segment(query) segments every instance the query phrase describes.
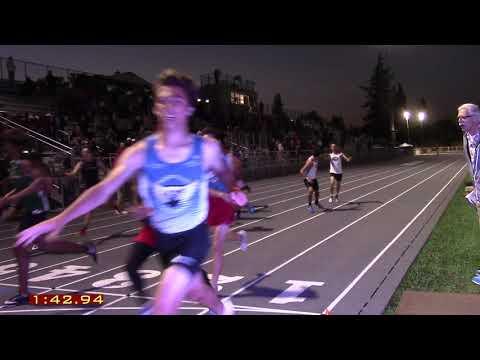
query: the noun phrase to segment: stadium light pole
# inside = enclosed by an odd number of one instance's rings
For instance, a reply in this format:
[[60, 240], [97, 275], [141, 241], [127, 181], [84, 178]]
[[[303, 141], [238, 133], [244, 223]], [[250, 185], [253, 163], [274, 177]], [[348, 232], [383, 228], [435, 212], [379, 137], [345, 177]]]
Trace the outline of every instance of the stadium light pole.
[[409, 124], [409, 120], [411, 116], [411, 113], [408, 111], [404, 111], [403, 114], [404, 119], [406, 120], [407, 126], [407, 141], [409, 145], [410, 143], [410, 139]]
[[420, 111], [418, 114], [418, 120], [420, 121], [422, 130], [422, 145], [424, 145], [424, 127], [423, 125], [426, 118], [426, 113], [424, 111]]

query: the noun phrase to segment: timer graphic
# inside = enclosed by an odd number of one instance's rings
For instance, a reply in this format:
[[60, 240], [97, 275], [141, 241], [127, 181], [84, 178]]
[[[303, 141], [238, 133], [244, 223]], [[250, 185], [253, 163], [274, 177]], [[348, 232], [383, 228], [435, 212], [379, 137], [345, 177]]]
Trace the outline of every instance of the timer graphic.
[[99, 306], [104, 303], [104, 296], [100, 294], [49, 294], [42, 294], [38, 295], [29, 295], [29, 304], [34, 305], [84, 305]]

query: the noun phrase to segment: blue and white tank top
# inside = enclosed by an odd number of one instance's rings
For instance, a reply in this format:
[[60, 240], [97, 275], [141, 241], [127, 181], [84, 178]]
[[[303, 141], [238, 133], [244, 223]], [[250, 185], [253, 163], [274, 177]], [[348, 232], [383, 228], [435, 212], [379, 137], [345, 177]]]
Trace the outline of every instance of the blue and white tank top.
[[193, 149], [189, 158], [184, 161], [176, 163], [167, 163], [159, 157], [155, 148], [158, 136], [154, 134], [146, 138], [146, 153], [145, 164], [138, 177], [138, 192], [143, 201], [144, 205], [155, 209], [149, 223], [159, 232], [169, 234], [178, 233], [192, 229], [206, 220], [208, 213], [208, 178], [202, 167], [202, 150], [203, 138], [194, 135]]

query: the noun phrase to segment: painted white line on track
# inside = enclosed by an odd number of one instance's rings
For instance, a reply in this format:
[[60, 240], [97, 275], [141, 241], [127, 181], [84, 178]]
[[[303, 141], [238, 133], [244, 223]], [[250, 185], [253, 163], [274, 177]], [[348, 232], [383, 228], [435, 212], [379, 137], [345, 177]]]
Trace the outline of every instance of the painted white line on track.
[[[454, 162], [411, 187], [391, 199], [380, 206], [348, 224], [325, 238], [286, 261], [250, 282], [221, 301], [224, 301], [233, 297], [261, 281], [275, 272], [281, 269], [295, 260], [299, 258], [330, 239], [341, 233], [372, 214], [378, 211], [389, 204], [410, 191], [416, 188], [438, 174], [444, 171], [456, 163], [457, 161]], [[306, 222], [314, 219], [322, 215], [323, 213], [314, 216], [301, 222], [280, 230], [273, 234], [268, 235], [269, 237], [290, 229]], [[358, 199], [350, 200], [350, 202], [358, 200]], [[385, 186], [387, 187], [393, 184]], [[373, 192], [379, 191], [379, 189]], [[463, 170], [464, 166], [461, 170]], [[361, 197], [367, 196], [365, 195]]]
[[[138, 224], [138, 220], [133, 219], [125, 221], [102, 226], [90, 228], [88, 231], [92, 232], [94, 230], [98, 230], [113, 227], [117, 225], [121, 225], [130, 223], [137, 222]], [[72, 232], [74, 233], [64, 234], [59, 237], [62, 238], [63, 238], [74, 235], [78, 235], [78, 232]], [[13, 249], [13, 247], [7, 247], [5, 248], [0, 248], [0, 251]], [[89, 240], [92, 241], [94, 240]]]
[[[50, 268], [67, 263], [73, 262], [79, 260], [87, 258], [90, 258], [90, 255], [83, 255], [83, 256], [61, 262], [47, 266], [39, 268], [35, 268], [34, 270], [30, 271], [29, 270], [29, 274], [46, 269]], [[133, 245], [133, 243], [128, 243], [126, 244], [120, 245], [115, 247], [100, 251], [97, 254], [107, 253], [108, 252], [119, 249], [124, 247]], [[123, 231], [124, 235], [126, 233], [140, 230], [142, 228], [138, 228], [131, 229], [124, 232]], [[19, 275], [14, 275], [16, 276], [11, 276], [7, 278], [0, 279], [0, 282], [14, 278], [18, 276]], [[90, 241], [93, 241], [105, 238], [105, 236], [101, 236], [103, 237], [99, 237], [92, 240]], [[10, 261], [17, 260], [14, 258], [9, 260], [7, 261]]]
[[[98, 222], [106, 221], [110, 219], [115, 219], [124, 218], [128, 216], [129, 215], [112, 215], [114, 216], [110, 216], [98, 219], [94, 218], [95, 219], [90, 222], [90, 224], [100, 223]], [[16, 235], [16, 233], [15, 233], [7, 237], [1, 238], [0, 237], [0, 242], [3, 241], [15, 239]], [[67, 228], [75, 226], [81, 226], [84, 224], [80, 223], [76, 223], [74, 224], [70, 224], [65, 226], [64, 228]], [[73, 234], [78, 234], [78, 231], [74, 233], [66, 234], [61, 236], [69, 236]], [[89, 228], [89, 231], [94, 230], [99, 228]]]
[[[246, 226], [260, 222], [260, 221], [269, 220], [275, 217], [301, 208], [305, 208], [305, 204], [303, 204], [298, 206], [288, 209], [278, 213], [270, 215], [264, 218], [245, 223], [231, 228], [231, 230], [235, 230]], [[341, 194], [344, 194], [352, 191], [372, 184], [401, 174], [410, 171], [416, 167], [408, 169], [391, 175], [378, 179], [356, 186], [352, 188], [344, 189]], [[282, 200], [275, 203], [269, 204], [269, 206], [272, 206], [289, 201], [300, 198], [305, 197], [305, 194], [295, 197]], [[435, 166], [436, 165], [431, 165], [433, 166], [428, 167], [423, 170], [413, 174], [413, 175], [418, 174], [427, 170]], [[329, 195], [319, 199], [319, 201], [328, 199], [330, 197]]]
[[432, 198], [412, 219], [408, 224], [404, 226], [400, 232], [374, 257], [354, 279], [326, 308], [326, 310], [331, 312], [334, 308], [353, 288], [362, 278], [375, 264], [388, 250], [423, 213], [451, 183], [458, 175], [461, 172], [467, 167], [466, 163]]
[[[127, 296], [125, 294], [113, 293], [101, 291], [85, 290], [81, 290], [62, 288], [61, 289], [48, 287], [37, 286], [29, 285], [29, 289], [47, 290], [41, 293], [38, 293], [38, 295], [43, 294], [47, 292], [59, 290], [66, 292], [74, 292], [72, 293], [80, 292], [88, 294], [98, 294], [119, 297], [123, 297]], [[18, 284], [0, 283], [0, 286], [13, 287], [17, 287], [18, 289], [19, 285]], [[138, 297], [141, 298], [143, 297]]]
[[[296, 210], [305, 206], [303, 203], [302, 205], [288, 209], [284, 211], [274, 214], [268, 216], [264, 218], [245, 223], [231, 228], [231, 230], [235, 230], [246, 226], [260, 222], [260, 221], [269, 220], [274, 217]], [[347, 193], [354, 190], [391, 177], [410, 171], [418, 167], [416, 166], [385, 177], [351, 188], [342, 190], [342, 194]], [[286, 202], [300, 198], [306, 196], [304, 195], [298, 196], [282, 200], [275, 203], [269, 204], [269, 206], [273, 206], [277, 204]], [[0, 261], [0, 264], [11, 261], [15, 261], [15, 258], [11, 258], [11, 259]], [[328, 199], [329, 195], [325, 197], [318, 199], [323, 200]], [[434, 166], [435, 164], [421, 171], [422, 172]], [[128, 231], [139, 230], [137, 228]], [[97, 240], [100, 238], [96, 238], [91, 241]], [[440, 164], [445, 161], [438, 163]]]
[[[280, 230], [257, 240], [249, 243], [249, 248], [250, 246], [267, 239], [304, 223], [324, 214], [323, 212], [319, 214]], [[438, 164], [432, 165], [420, 171], [414, 173], [410, 175], [385, 186], [374, 191], [368, 193], [350, 201], [354, 201], [364, 197], [388, 187], [411, 177], [419, 174], [445, 162], [444, 160]], [[247, 225], [260, 221], [265, 220], [263, 219], [259, 220], [231, 228], [234, 230]], [[241, 250], [240, 248], [237, 248], [224, 254], [223, 256], [227, 256], [237, 252]], [[122, 300], [121, 299], [117, 299], [103, 306], [110, 306]], [[146, 290], [158, 285], [159, 281], [144, 288], [143, 290]], [[91, 311], [85, 313], [82, 315], [90, 315], [102, 308], [101, 306], [99, 309], [95, 309]], [[301, 204], [301, 206], [279, 213], [280, 214], [297, 209], [305, 206]], [[213, 262], [213, 258], [201, 264], [204, 265]], [[333, 208], [336, 209], [342, 207], [349, 203], [345, 203]], [[410, 171], [414, 168], [412, 168], [399, 172], [401, 173]], [[386, 178], [398, 175], [398, 173], [386, 177]], [[133, 295], [137, 293], [137, 291], [130, 294]], [[381, 179], [374, 181], [371, 183], [378, 181], [383, 180]], [[357, 187], [365, 186], [366, 184], [362, 185]]]
[[[2, 225], [12, 225], [11, 227], [5, 230], [0, 230], [0, 234], [3, 233], [7, 232], [16, 231], [16, 230], [18, 226], [17, 224], [1, 224], [0, 227], [0, 229]], [[95, 217], [99, 215], [107, 213], [107, 212], [111, 213], [113, 212], [113, 208], [112, 210], [105, 210], [97, 212], [91, 216], [94, 217]], [[81, 224], [83, 223], [81, 221], [77, 221], [73, 223], [69, 225], [68, 226], [82, 225]], [[119, 216], [121, 215], [116, 215]]]
[[[296, 184], [297, 187], [299, 187], [298, 189], [285, 192], [278, 194], [265, 197], [256, 199], [253, 199], [249, 202], [253, 205], [254, 202], [271, 198], [283, 196], [283, 195], [302, 191], [305, 192], [306, 188], [304, 184], [301, 184], [304, 186], [300, 186], [300, 184]], [[397, 170], [399, 169], [390, 169], [392, 170], [382, 171], [354, 180], [342, 182], [342, 186], [356, 182], [373, 177], [378, 175], [387, 173], [392, 172]], [[319, 185], [324, 184], [328, 184], [329, 180], [327, 181], [323, 181], [319, 183]], [[330, 186], [318, 190], [320, 191], [329, 190]], [[272, 204], [269, 204], [269, 206], [272, 206], [276, 204], [276, 203]], [[350, 177], [347, 179], [351, 179], [356, 177]]]
[[[280, 191], [284, 189], [296, 186], [303, 185], [302, 183], [303, 179], [300, 175], [296, 175], [297, 179], [296, 180], [291, 182], [293, 184], [292, 185], [281, 187], [271, 190], [264, 191], [258, 192], [254, 190], [252, 194], [257, 195], [276, 191]], [[380, 169], [380, 167], [376, 167], [376, 168], [368, 170], [363, 171], [359, 171], [359, 173], [349, 173], [348, 179], [352, 178], [369, 173], [371, 173], [373, 170]], [[250, 201], [256, 201], [264, 199], [262, 198], [258, 199], [253, 199]], [[383, 172], [388, 171], [393, 171], [396, 169], [392, 169], [388, 170], [383, 170]], [[321, 182], [322, 183], [328, 183], [329, 181], [330, 180], [326, 180]]]

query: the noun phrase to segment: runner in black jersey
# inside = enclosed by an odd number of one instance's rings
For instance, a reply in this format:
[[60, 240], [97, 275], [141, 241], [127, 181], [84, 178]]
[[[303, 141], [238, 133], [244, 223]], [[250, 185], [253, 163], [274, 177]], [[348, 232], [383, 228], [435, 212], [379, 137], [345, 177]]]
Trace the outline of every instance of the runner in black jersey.
[[[29, 157], [30, 179], [30, 185], [23, 190], [14, 195], [6, 196], [0, 200], [0, 208], [15, 205], [23, 210], [23, 214], [19, 226], [19, 232], [46, 220], [49, 209], [49, 201], [47, 195], [51, 188], [53, 181], [46, 166], [36, 154]], [[29, 260], [32, 248], [25, 248], [18, 246], [13, 249], [19, 265], [19, 294], [11, 299], [5, 302], [6, 305], [20, 305], [28, 303], [28, 282]], [[41, 236], [33, 245], [35, 247], [41, 250], [52, 253], [85, 253], [91, 256], [96, 262], [96, 249], [93, 243], [78, 244], [66, 241], [59, 241], [55, 243], [46, 243]]]
[[[102, 170], [105, 174], [105, 168], [103, 164], [99, 159], [95, 157], [93, 149], [87, 147], [82, 149], [81, 157], [81, 161], [78, 162], [72, 171], [65, 174], [67, 176], [74, 176], [80, 173], [82, 182], [83, 191], [84, 191], [96, 185], [100, 180], [100, 176], [99, 171]], [[85, 236], [89, 225], [91, 220], [91, 211], [85, 215], [84, 221], [84, 225], [80, 231], [80, 235]]]

